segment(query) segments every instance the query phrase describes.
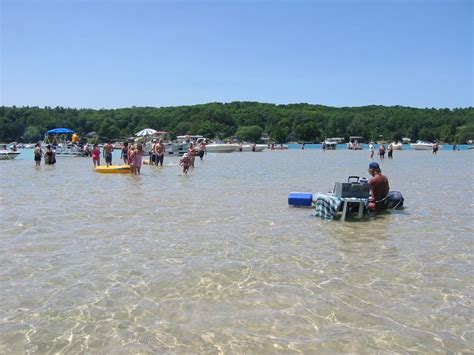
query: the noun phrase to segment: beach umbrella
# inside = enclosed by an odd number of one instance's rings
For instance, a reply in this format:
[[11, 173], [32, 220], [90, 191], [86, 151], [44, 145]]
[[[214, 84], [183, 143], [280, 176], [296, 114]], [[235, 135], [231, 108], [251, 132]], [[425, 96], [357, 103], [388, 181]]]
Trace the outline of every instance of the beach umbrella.
[[149, 128], [146, 128], [136, 133], [135, 136], [142, 137], [156, 134], [157, 131], [153, 129]]

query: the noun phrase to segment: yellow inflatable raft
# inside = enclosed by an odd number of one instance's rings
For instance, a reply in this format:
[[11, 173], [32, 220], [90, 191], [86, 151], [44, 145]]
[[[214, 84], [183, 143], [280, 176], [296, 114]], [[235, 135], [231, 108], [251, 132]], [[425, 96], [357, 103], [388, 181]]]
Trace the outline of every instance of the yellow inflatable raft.
[[108, 167], [106, 166], [99, 166], [95, 168], [95, 171], [101, 173], [130, 173], [130, 166], [128, 165], [112, 165]]

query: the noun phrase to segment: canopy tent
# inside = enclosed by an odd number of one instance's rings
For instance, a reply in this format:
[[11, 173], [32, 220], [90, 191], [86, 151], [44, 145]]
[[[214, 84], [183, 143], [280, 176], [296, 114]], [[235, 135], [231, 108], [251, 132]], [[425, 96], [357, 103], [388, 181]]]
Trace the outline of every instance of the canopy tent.
[[136, 133], [135, 136], [142, 137], [153, 135], [157, 133], [159, 131], [150, 128], [146, 128]]
[[56, 129], [52, 129], [48, 131], [47, 130], [47, 134], [53, 135], [56, 134], [71, 134], [76, 132], [72, 130], [67, 128], [54, 128]]

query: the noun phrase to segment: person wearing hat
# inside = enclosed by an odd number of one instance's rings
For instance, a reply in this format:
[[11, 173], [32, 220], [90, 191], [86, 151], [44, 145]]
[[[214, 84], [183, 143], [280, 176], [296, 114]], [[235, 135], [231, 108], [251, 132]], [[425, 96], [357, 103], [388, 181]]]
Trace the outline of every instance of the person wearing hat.
[[189, 153], [185, 153], [180, 161], [179, 165], [183, 167], [183, 172], [186, 176], [187, 175], [191, 162], [189, 155]]
[[383, 201], [387, 196], [389, 192], [389, 182], [386, 176], [382, 175], [381, 170], [379, 164], [375, 162], [370, 162], [368, 171], [372, 178], [369, 182], [370, 188], [369, 209], [379, 213], [383, 206]]

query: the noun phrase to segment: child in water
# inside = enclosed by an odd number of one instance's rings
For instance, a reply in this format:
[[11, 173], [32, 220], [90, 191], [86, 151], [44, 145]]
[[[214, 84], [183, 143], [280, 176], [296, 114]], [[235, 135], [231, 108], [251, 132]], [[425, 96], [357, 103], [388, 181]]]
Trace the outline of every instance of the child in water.
[[128, 164], [128, 153], [129, 149], [128, 146], [128, 142], [124, 142], [123, 146], [121, 150], [121, 159], [123, 160], [124, 164]]
[[98, 146], [98, 144], [94, 144], [93, 147], [93, 151], [92, 149], [91, 155], [93, 163], [94, 168], [96, 168], [98, 166], [100, 166], [100, 149]]
[[183, 167], [183, 172], [186, 176], [189, 169], [191, 161], [189, 157], [188, 153], [185, 153], [180, 161], [180, 163], [179, 165]]

